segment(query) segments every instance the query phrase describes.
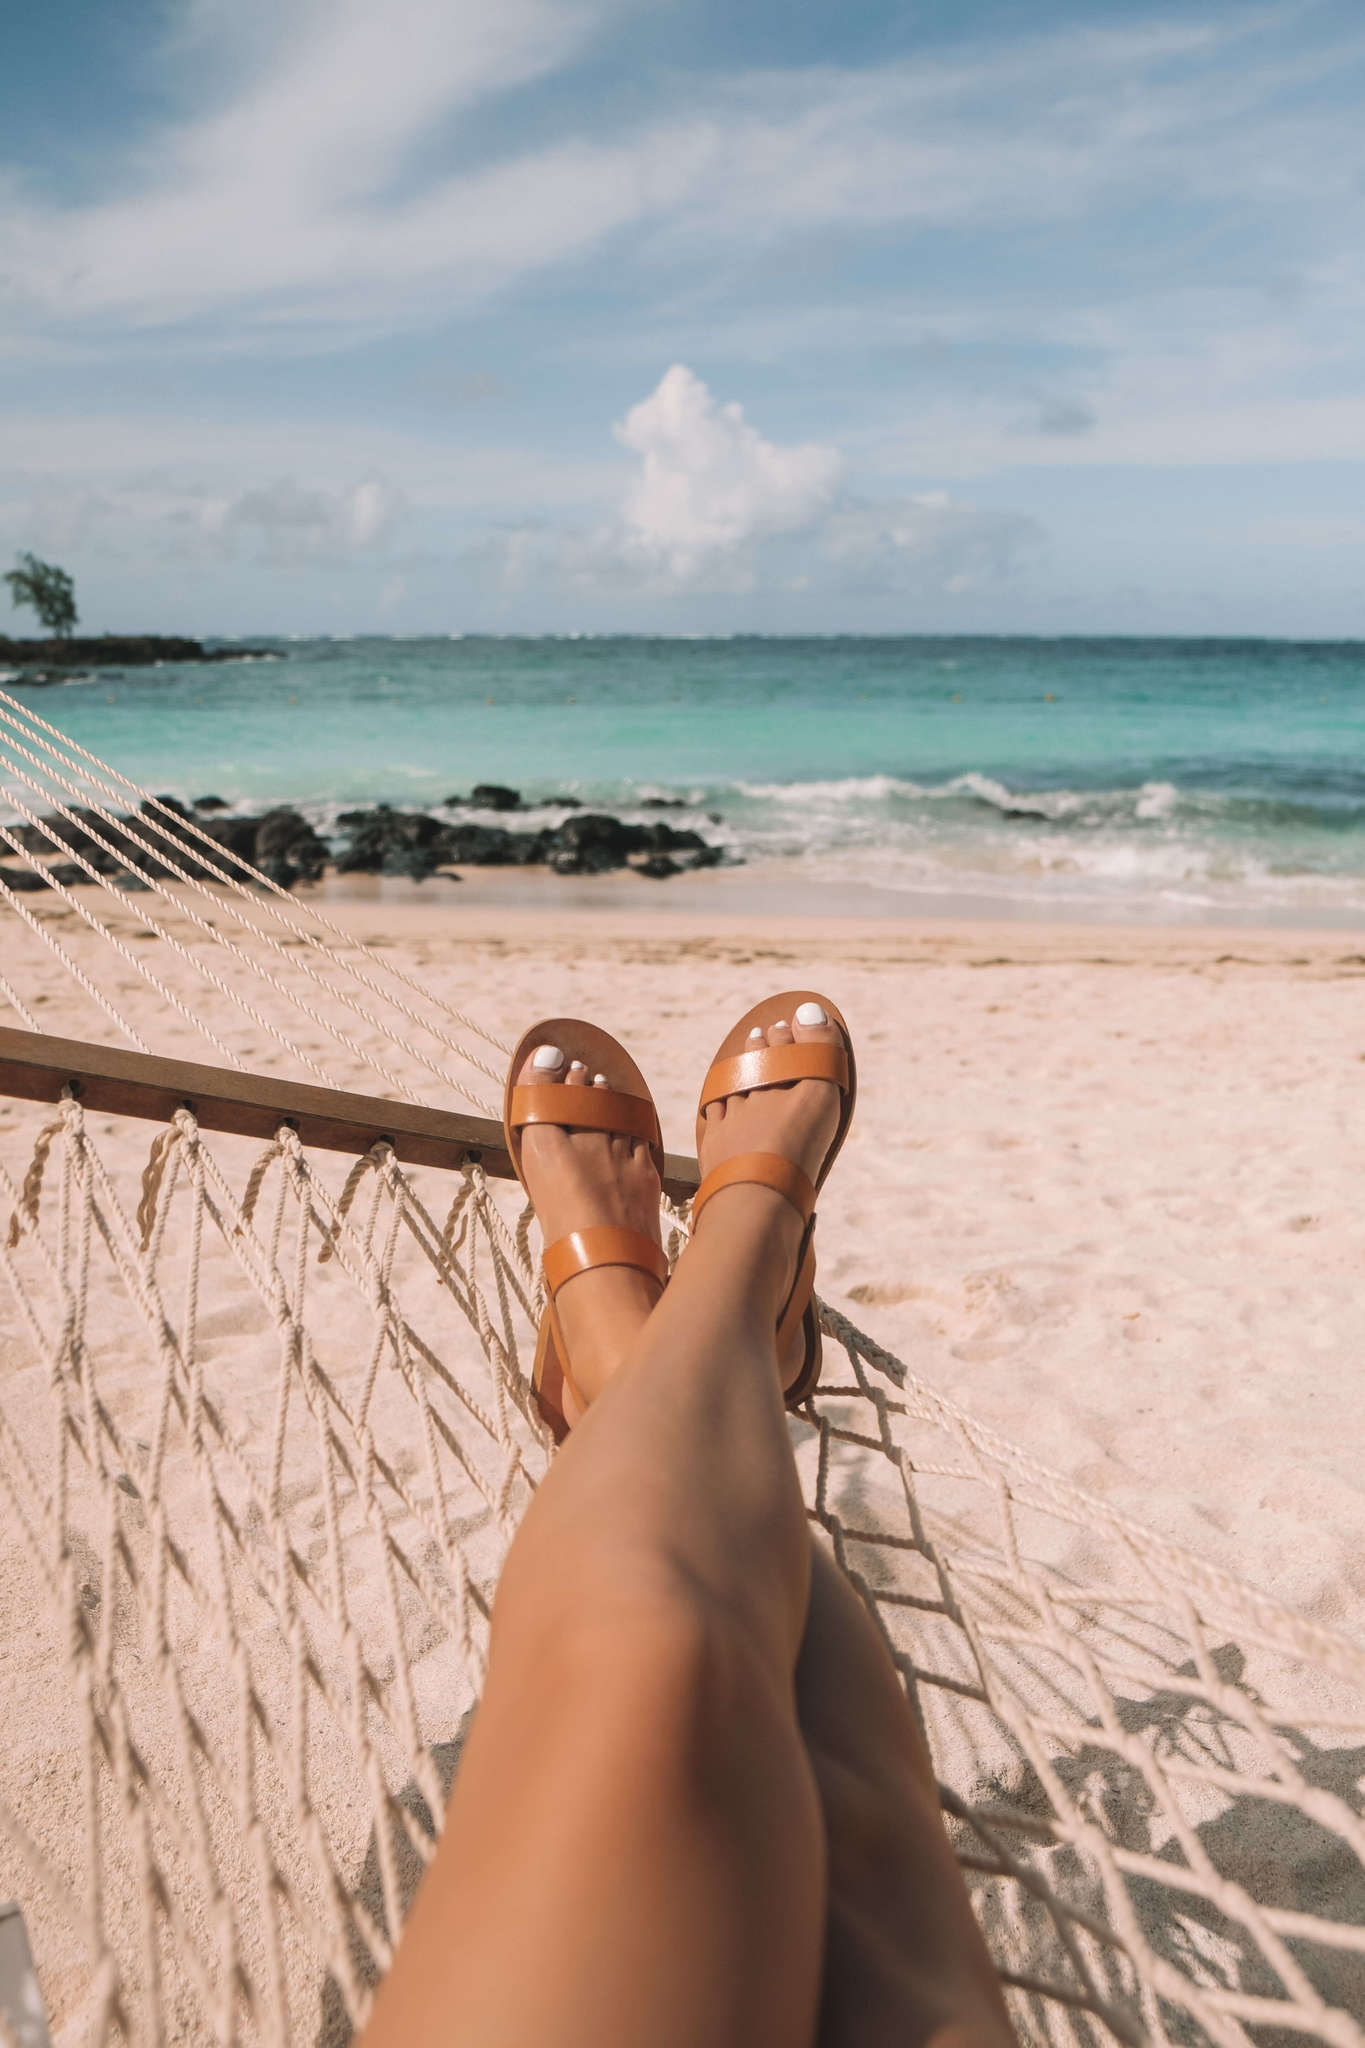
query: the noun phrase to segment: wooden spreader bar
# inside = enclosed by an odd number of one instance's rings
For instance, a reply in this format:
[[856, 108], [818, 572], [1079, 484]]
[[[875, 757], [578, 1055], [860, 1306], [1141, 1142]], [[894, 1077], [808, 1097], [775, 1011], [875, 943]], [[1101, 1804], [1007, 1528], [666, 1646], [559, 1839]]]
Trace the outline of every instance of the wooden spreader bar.
[[[453, 1169], [478, 1161], [491, 1177], [515, 1178], [500, 1122], [456, 1111], [445, 1110], [12, 1029], [0, 1028], [0, 1095], [56, 1103], [68, 1084], [90, 1111], [168, 1123], [180, 1107], [190, 1107], [203, 1129], [268, 1140], [287, 1122], [306, 1146], [360, 1155], [383, 1136], [403, 1163]], [[673, 1201], [686, 1202], [699, 1184], [698, 1163], [685, 1155], [667, 1155], [664, 1189]]]

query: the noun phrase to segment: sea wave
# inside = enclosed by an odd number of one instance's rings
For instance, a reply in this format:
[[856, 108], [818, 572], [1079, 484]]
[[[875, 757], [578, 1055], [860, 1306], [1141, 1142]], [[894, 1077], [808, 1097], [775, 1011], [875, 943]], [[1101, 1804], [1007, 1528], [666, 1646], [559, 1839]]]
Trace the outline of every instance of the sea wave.
[[1365, 780], [1348, 770], [1287, 791], [1189, 786], [1164, 776], [1097, 788], [1012, 783], [983, 770], [971, 770], [933, 782], [889, 775], [776, 782], [739, 781], [709, 795], [724, 816], [732, 849], [740, 858], [797, 858], [813, 878], [918, 895], [980, 895], [999, 900], [1105, 911], [1142, 901], [1163, 903], [1177, 916], [1258, 904], [1299, 912], [1365, 913]]

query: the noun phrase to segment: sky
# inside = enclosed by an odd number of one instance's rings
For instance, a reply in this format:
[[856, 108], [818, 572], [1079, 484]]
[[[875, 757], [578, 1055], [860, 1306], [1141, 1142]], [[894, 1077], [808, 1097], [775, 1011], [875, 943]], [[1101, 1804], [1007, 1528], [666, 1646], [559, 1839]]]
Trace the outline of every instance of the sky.
[[7, 16], [0, 84], [0, 563], [29, 548], [75, 575], [83, 629], [221, 634], [484, 631], [1155, 633], [1365, 637], [1365, 19], [1357, 0], [1167, 6], [968, 0], [315, 0], [48, 0]]

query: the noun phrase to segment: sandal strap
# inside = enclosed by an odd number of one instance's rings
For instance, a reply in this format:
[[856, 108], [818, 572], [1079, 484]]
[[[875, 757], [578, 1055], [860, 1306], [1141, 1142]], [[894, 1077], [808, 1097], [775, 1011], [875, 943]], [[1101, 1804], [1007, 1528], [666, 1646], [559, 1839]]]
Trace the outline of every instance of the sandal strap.
[[[692, 1199], [691, 1224], [694, 1231], [702, 1210], [713, 1195], [725, 1187], [740, 1184], [764, 1185], [783, 1196], [800, 1216], [803, 1224], [809, 1224], [814, 1210], [817, 1190], [808, 1175], [795, 1163], [775, 1153], [754, 1152], [737, 1156], [720, 1164], [705, 1176]], [[799, 1049], [828, 1050], [825, 1046]]]
[[603, 1267], [622, 1266], [637, 1268], [653, 1277], [662, 1287], [668, 1279], [670, 1269], [667, 1257], [660, 1246], [644, 1234], [627, 1228], [602, 1225], [567, 1234], [544, 1249], [542, 1264], [547, 1288], [552, 1299], [569, 1279], [581, 1273]]
[[786, 1302], [779, 1317], [777, 1329], [777, 1346], [780, 1359], [796, 1324], [803, 1319], [812, 1299], [816, 1265], [813, 1239], [815, 1219], [813, 1215], [807, 1225], [798, 1254], [795, 1277]]
[[809, 1041], [788, 1045], [764, 1046], [713, 1062], [701, 1090], [700, 1107], [703, 1111], [712, 1102], [750, 1090], [806, 1079], [831, 1080], [846, 1094], [849, 1084], [848, 1060], [845, 1046]]
[[662, 1141], [655, 1105], [646, 1097], [587, 1085], [572, 1088], [543, 1084], [523, 1084], [512, 1089], [507, 1116], [508, 1127], [513, 1130], [536, 1124], [548, 1124], [567, 1129], [591, 1129], [642, 1139], [657, 1145]]

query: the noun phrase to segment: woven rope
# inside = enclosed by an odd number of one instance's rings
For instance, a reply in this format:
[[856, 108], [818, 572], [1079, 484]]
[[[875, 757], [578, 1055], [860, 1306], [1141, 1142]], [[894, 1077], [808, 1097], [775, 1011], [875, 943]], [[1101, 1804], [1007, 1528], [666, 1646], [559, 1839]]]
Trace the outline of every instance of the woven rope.
[[[490, 1605], [503, 1555], [550, 1453], [525, 1385], [537, 1301], [530, 1217], [480, 1171], [410, 1173], [381, 1142], [359, 1160], [314, 1160], [287, 1126], [267, 1145], [205, 1137], [187, 1110], [162, 1129], [98, 1125], [71, 1099], [29, 1112], [0, 1175], [6, 1309], [0, 1323], [0, 1778], [0, 1893], [21, 1898], [59, 2041], [341, 2042], [360, 2023], [437, 1835], [464, 1723], [481, 1685]], [[1024, 2040], [1259, 2044], [1301, 2037], [1365, 2048], [1365, 1651], [1118, 1515], [992, 1434], [827, 1306], [825, 1383], [792, 1431], [811, 1513], [866, 1598], [926, 1724], [953, 1840]], [[382, 1033], [399, 1059], [420, 1019], [448, 1053], [469, 1022], [400, 974], [396, 1024], [379, 1001], [388, 964], [360, 957]], [[13, 927], [134, 1036], [138, 1027], [51, 930], [50, 898], [8, 896]], [[232, 895], [239, 935], [211, 956], [249, 1002], [254, 903]], [[288, 909], [310, 949], [308, 990], [347, 970], [310, 911]], [[266, 978], [290, 972], [269, 945]], [[668, 1215], [670, 1256], [686, 1232]]]

